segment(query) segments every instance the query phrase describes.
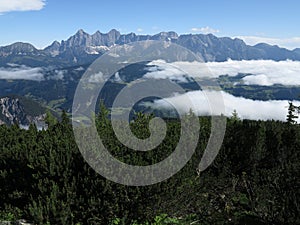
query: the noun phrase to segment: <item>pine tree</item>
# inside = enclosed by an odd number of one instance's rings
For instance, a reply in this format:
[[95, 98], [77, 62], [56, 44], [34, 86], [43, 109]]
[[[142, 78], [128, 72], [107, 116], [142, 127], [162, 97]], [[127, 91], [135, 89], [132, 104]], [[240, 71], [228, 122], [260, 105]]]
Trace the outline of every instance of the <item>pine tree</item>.
[[51, 110], [47, 110], [46, 112], [46, 116], [45, 121], [48, 127], [55, 125], [57, 123], [57, 119], [54, 117], [50, 111]]
[[231, 118], [233, 121], [240, 121], [240, 118], [236, 110], [234, 108], [234, 112], [233, 110]]
[[295, 106], [291, 100], [289, 103], [288, 112], [287, 119], [287, 123], [292, 124], [293, 124], [297, 123], [298, 115], [295, 114], [298, 113], [299, 113], [299, 107]]

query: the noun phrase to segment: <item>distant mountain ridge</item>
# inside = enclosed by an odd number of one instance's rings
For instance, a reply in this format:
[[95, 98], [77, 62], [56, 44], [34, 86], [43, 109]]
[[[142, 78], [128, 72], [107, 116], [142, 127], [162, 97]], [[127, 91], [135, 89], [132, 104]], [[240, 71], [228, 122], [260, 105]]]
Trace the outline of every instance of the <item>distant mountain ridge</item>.
[[175, 32], [163, 32], [153, 35], [138, 35], [134, 33], [122, 34], [118, 31], [113, 29], [107, 33], [102, 33], [98, 31], [91, 35], [80, 29], [78, 32], [66, 40], [60, 42], [56, 41], [44, 49], [38, 49], [28, 43], [19, 42], [6, 46], [0, 47], [0, 67], [8, 63], [17, 63], [32, 66], [45, 66], [49, 65], [66, 66], [84, 64], [90, 63], [100, 55], [106, 52], [113, 46], [126, 44], [139, 41], [150, 40], [157, 40], [170, 41], [187, 48], [203, 58], [204, 61], [215, 61], [220, 62], [225, 61], [229, 58], [233, 60], [256, 60], [261, 59], [278, 61], [287, 59], [300, 61], [300, 49], [289, 50], [284, 48], [263, 43], [252, 46], [248, 45], [242, 40], [237, 38], [233, 39], [228, 37], [217, 37], [211, 34], [187, 34], [179, 35]]

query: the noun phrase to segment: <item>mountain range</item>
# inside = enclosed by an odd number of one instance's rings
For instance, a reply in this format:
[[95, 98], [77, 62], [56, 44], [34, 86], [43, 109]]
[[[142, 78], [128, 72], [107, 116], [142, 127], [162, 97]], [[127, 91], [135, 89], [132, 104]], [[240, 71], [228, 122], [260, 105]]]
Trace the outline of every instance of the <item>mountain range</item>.
[[44, 49], [37, 49], [32, 44], [19, 42], [6, 46], [0, 47], [0, 66], [4, 66], [8, 63], [13, 63], [31, 66], [46, 66], [53, 65], [61, 67], [88, 64], [92, 62], [100, 55], [104, 53], [114, 46], [145, 40], [157, 40], [170, 41], [186, 48], [192, 51], [196, 54], [202, 57], [205, 62], [212, 61], [220, 62], [225, 61], [229, 58], [233, 60], [251, 60], [266, 59], [278, 61], [290, 59], [291, 60], [300, 60], [300, 48], [290, 50], [283, 48], [262, 43], [252, 46], [248, 45], [242, 40], [237, 38], [233, 39], [228, 37], [217, 37], [212, 34], [187, 34], [179, 35], [173, 31], [169, 32], [163, 32], [153, 35], [138, 35], [134, 33], [122, 34], [118, 31], [113, 29], [107, 33], [102, 33], [98, 31], [91, 35], [80, 29], [77, 33], [67, 39], [60, 42], [56, 41]]
[[[252, 46], [248, 45], [240, 39], [225, 37], [217, 37], [211, 34], [191, 34], [179, 35], [174, 32], [163, 32], [153, 35], [122, 34], [114, 29], [107, 33], [97, 32], [91, 35], [81, 30], [66, 40], [60, 42], [56, 41], [44, 49], [37, 49], [32, 44], [19, 42], [6, 46], [0, 47], [0, 125], [4, 123], [8, 124], [19, 123], [25, 125], [32, 123], [39, 124], [45, 116], [46, 108], [56, 111], [64, 110], [71, 112], [74, 94], [79, 81], [86, 70], [94, 60], [115, 46], [146, 40], [160, 40], [172, 42], [191, 50], [206, 62], [223, 62], [229, 59], [236, 60], [272, 60], [277, 61], [288, 60], [300, 61], [300, 48], [291, 50], [263, 43]], [[223, 90], [235, 96], [258, 100], [297, 100], [300, 92], [300, 86], [294, 86], [274, 85], [270, 86], [248, 85], [240, 81], [250, 74], [239, 74], [235, 76], [229, 76], [225, 73], [217, 79]], [[146, 62], [126, 67], [119, 71], [119, 76], [124, 81], [143, 76], [150, 70]], [[118, 92], [127, 84], [111, 81], [105, 86], [102, 98], [107, 106], [111, 105]], [[193, 81], [182, 85], [187, 90], [194, 90]]]

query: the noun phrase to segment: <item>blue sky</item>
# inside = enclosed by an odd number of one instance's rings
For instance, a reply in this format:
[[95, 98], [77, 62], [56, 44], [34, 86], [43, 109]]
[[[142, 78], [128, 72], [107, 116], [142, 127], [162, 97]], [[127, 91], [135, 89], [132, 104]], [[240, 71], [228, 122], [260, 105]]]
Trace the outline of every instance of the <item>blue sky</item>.
[[91, 34], [98, 30], [104, 33], [114, 28], [123, 33], [128, 33], [132, 32], [144, 34], [153, 34], [162, 31], [175, 31], [180, 34], [187, 33], [213, 33], [218, 36], [240, 37], [250, 44], [262, 41], [290, 48], [300, 47], [300, 31], [299, 27], [300, 19], [300, 1], [292, 0], [279, 1], [257, 0], [246, 1], [230, 0], [209, 1], [193, 0], [187, 1], [177, 0], [153, 1], [133, 0], [124, 1], [90, 0], [79, 1], [63, 0], [0, 0], [0, 25], [1, 29], [0, 46], [9, 44], [18, 41], [29, 42], [40, 48], [45, 47], [55, 40], [61, 41], [66, 39], [81, 28]]

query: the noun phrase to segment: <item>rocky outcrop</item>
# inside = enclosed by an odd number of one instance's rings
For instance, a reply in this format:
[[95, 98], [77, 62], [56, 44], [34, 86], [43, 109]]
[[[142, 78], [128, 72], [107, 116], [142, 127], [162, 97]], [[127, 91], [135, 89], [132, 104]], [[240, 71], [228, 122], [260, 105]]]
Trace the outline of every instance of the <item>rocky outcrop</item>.
[[23, 219], [18, 220], [13, 222], [11, 221], [0, 221], [0, 225], [33, 225], [33, 223], [31, 223]]
[[[10, 125], [14, 124], [18, 124], [22, 126], [27, 126], [31, 124], [35, 124], [38, 126], [42, 126], [44, 123], [45, 118], [46, 114], [44, 113], [36, 114], [38, 113], [28, 113], [28, 110], [25, 109], [26, 105], [24, 104], [23, 103], [21, 99], [17, 97], [4, 97], [0, 98], [0, 125], [2, 124], [6, 124]], [[35, 110], [29, 109], [33, 112]], [[36, 106], [33, 103], [32, 106]]]

